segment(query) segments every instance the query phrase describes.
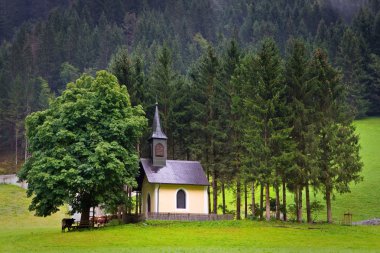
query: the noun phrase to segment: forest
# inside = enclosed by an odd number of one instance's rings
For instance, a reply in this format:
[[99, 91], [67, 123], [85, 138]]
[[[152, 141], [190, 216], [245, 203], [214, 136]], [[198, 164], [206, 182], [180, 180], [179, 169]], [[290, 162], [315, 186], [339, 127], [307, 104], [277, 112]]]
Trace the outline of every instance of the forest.
[[[334, 194], [348, 192], [350, 181], [359, 182], [361, 165], [358, 158], [358, 139], [351, 124], [355, 118], [380, 115], [380, 0], [342, 2], [330, 0], [281, 0], [267, 1], [263, 0], [165, 1], [146, 0], [142, 1], [95, 1], [83, 0], [35, 2], [0, 0], [0, 154], [12, 154], [9, 167], [0, 168], [2, 173], [15, 172], [28, 156], [24, 122], [26, 116], [33, 112], [47, 108], [50, 100], [62, 93], [67, 83], [75, 81], [83, 72], [93, 76], [97, 70], [106, 69], [118, 78], [119, 83], [127, 87], [133, 105], [142, 104], [148, 119], [152, 119], [154, 104], [158, 100], [164, 130], [169, 139], [169, 158], [200, 160], [212, 183], [210, 211], [234, 212], [239, 220], [241, 203], [243, 198], [247, 215], [247, 191], [260, 190], [260, 201], [252, 200], [251, 212], [262, 217], [265, 210], [268, 215], [271, 207], [269, 186], [275, 190], [274, 206], [278, 219], [281, 211], [286, 215], [286, 190], [295, 193], [297, 220], [302, 220], [302, 195], [306, 195], [307, 220], [311, 221], [311, 208], [319, 203], [310, 202], [310, 190], [321, 191], [325, 194], [329, 222], [331, 218], [331, 200]], [[226, 210], [225, 188], [232, 189], [236, 194], [236, 210]], [[149, 127], [141, 141], [141, 157], [147, 156]]]

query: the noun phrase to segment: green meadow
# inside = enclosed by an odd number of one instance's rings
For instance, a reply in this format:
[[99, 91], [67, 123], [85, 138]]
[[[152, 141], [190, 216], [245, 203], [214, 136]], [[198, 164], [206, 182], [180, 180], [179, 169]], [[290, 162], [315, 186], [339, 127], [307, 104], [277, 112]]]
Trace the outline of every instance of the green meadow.
[[[167, 222], [151, 221], [139, 224], [114, 226], [91, 230], [66, 233], [61, 233], [60, 221], [65, 215], [63, 211], [46, 218], [35, 217], [27, 209], [30, 200], [26, 198], [24, 190], [16, 186], [6, 185], [0, 185], [0, 252], [174, 252], [380, 252], [380, 226], [343, 226], [338, 224], [344, 212], [349, 211], [353, 213], [354, 220], [362, 220], [380, 216], [380, 154], [377, 147], [380, 142], [380, 118], [371, 118], [356, 121], [357, 130], [360, 135], [362, 148], [361, 153], [365, 165], [362, 173], [364, 181], [356, 185], [352, 185], [352, 193], [337, 196], [333, 203], [333, 212], [336, 223], [331, 225], [322, 223], [313, 225], [277, 222], [252, 221], [248, 220], [238, 221], [206, 222]], [[324, 220], [324, 213], [321, 213], [319, 218]], [[233, 200], [230, 192], [228, 201]], [[323, 201], [321, 195], [315, 197]]]

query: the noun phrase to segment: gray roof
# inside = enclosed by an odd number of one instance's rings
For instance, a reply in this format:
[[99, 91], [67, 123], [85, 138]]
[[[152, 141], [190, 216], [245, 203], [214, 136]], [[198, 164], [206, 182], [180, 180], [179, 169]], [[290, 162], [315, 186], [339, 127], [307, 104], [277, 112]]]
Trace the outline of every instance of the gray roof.
[[196, 161], [166, 160], [166, 166], [162, 167], [156, 167], [152, 166], [151, 160], [142, 158], [140, 161], [143, 169], [147, 177], [148, 182], [152, 183], [169, 184], [176, 184], [197, 185], [201, 185], [208, 186], [209, 184], [200, 162]]
[[150, 139], [154, 138], [159, 139], [167, 139], [167, 137], [163, 132], [161, 128], [160, 118], [159, 116], [158, 105], [156, 102], [155, 114], [154, 114], [152, 130], [153, 130], [152, 134], [150, 138]]

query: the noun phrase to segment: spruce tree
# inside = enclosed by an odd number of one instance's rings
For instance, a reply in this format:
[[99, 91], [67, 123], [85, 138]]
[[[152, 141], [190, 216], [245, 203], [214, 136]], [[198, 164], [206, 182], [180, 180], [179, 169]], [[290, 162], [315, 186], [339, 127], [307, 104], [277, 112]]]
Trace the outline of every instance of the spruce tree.
[[368, 109], [368, 103], [365, 99], [364, 73], [364, 60], [360, 46], [360, 41], [357, 36], [351, 29], [347, 28], [344, 33], [340, 44], [338, 48], [337, 63], [342, 68], [343, 76], [343, 81], [346, 86], [347, 92], [348, 90], [347, 98], [353, 115], [360, 117], [365, 116]]
[[370, 58], [370, 63], [368, 68], [369, 76], [369, 80], [367, 88], [367, 97], [370, 103], [369, 108], [368, 114], [371, 115], [380, 115], [380, 57], [374, 54], [372, 54]]
[[218, 157], [222, 155], [221, 149], [217, 148], [221, 145], [225, 145], [219, 140], [223, 135], [223, 131], [218, 127], [219, 123], [219, 105], [224, 102], [220, 98], [220, 65], [219, 60], [212, 46], [206, 42], [204, 52], [197, 64], [192, 71], [191, 75], [192, 81], [192, 104], [191, 109], [194, 115], [192, 126], [195, 135], [194, 140], [193, 149], [197, 157], [200, 157], [208, 175], [212, 179], [213, 199], [213, 205], [212, 212], [217, 214], [217, 207], [218, 187], [217, 183], [219, 175], [218, 172]]
[[[247, 110], [248, 120], [247, 125], [250, 125], [245, 135], [246, 146], [252, 158], [257, 160], [256, 168], [252, 173], [257, 173], [259, 180], [265, 187], [266, 209], [266, 219], [270, 220], [270, 186], [275, 182], [275, 173], [284, 156], [284, 152], [278, 147], [288, 138], [288, 134], [286, 133], [283, 114], [284, 106], [284, 91], [283, 66], [276, 43], [271, 39], [267, 39], [263, 43], [260, 50], [254, 60], [246, 62], [246, 73], [247, 79], [243, 89], [247, 95], [245, 99], [244, 104]], [[248, 70], [252, 68], [251, 64], [253, 64], [253, 71]]]
[[362, 167], [359, 154], [359, 150], [358, 137], [355, 133], [352, 123], [352, 118], [347, 111], [346, 94], [339, 72], [330, 65], [326, 54], [322, 49], [316, 49], [310, 67], [310, 73], [313, 77], [314, 84], [317, 89], [315, 98], [317, 118], [317, 129], [319, 137], [317, 159], [317, 163], [319, 168], [318, 175], [318, 179], [325, 195], [327, 214], [327, 222], [332, 223], [332, 205], [331, 201], [335, 190], [339, 193], [349, 192], [349, 182], [357, 182], [361, 179], [359, 175]]
[[[292, 115], [290, 124], [291, 130], [291, 137], [295, 144], [292, 155], [293, 161], [290, 165], [288, 170], [284, 174], [283, 186], [288, 182], [296, 196], [297, 218], [298, 222], [302, 222], [302, 192], [305, 187], [306, 195], [307, 222], [311, 222], [311, 212], [309, 190], [309, 185], [313, 182], [315, 175], [313, 172], [315, 161], [314, 163], [313, 149], [316, 138], [316, 134], [314, 130], [313, 114], [315, 110], [313, 108], [313, 90], [307, 68], [309, 63], [308, 54], [305, 44], [299, 40], [292, 40], [289, 44], [285, 70], [287, 89], [287, 98], [291, 109]], [[287, 189], [283, 187], [283, 193]]]
[[223, 213], [225, 213], [225, 183], [229, 178], [229, 181], [236, 180], [236, 218], [241, 219], [241, 183], [245, 177], [243, 173], [245, 151], [241, 141], [243, 137], [244, 130], [243, 103], [242, 84], [239, 79], [239, 76], [235, 77], [236, 72], [240, 62], [241, 53], [237, 43], [235, 40], [231, 40], [222, 60], [222, 96], [225, 102], [221, 104], [220, 128], [226, 129], [224, 139], [227, 144], [222, 146], [224, 155], [222, 164], [225, 164], [226, 166], [221, 167], [220, 176], [222, 186], [223, 208]]

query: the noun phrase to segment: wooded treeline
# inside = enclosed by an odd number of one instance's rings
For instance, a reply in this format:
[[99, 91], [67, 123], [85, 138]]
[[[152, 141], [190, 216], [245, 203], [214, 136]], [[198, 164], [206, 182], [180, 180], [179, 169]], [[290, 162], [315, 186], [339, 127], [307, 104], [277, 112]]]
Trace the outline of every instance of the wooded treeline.
[[[244, 213], [248, 213], [248, 203], [260, 203], [250, 208], [260, 216], [265, 209], [269, 215], [271, 204], [268, 188], [276, 189], [272, 207], [278, 216], [286, 213], [286, 188], [295, 194], [297, 219], [302, 220], [302, 195], [306, 194], [307, 220], [311, 220], [311, 210], [319, 204], [310, 202], [310, 188], [325, 192], [327, 208], [331, 211], [331, 197], [334, 192], [346, 192], [350, 181], [359, 181], [358, 144], [351, 123], [354, 117], [380, 114], [380, 0], [366, 1], [354, 15], [343, 20], [330, 1], [287, 1], [283, 0], [267, 1], [228, 0], [212, 1], [105, 1], [99, 2], [83, 0], [48, 6], [43, 15], [30, 14], [33, 20], [16, 27], [22, 22], [3, 13], [0, 25], [0, 150], [15, 150], [15, 162], [27, 156], [24, 134], [24, 119], [30, 112], [45, 108], [53, 93], [60, 94], [67, 83], [76, 79], [83, 72], [94, 74], [95, 70], [107, 68], [118, 77], [119, 82], [127, 86], [133, 104], [141, 104], [151, 120], [156, 96], [160, 105], [162, 123], [169, 140], [169, 158], [201, 160], [212, 183], [210, 211], [216, 212], [218, 208], [227, 213], [225, 199], [217, 199], [217, 191], [224, 196], [227, 186], [236, 192], [236, 214], [239, 219], [241, 202], [245, 202]], [[240, 198], [255, 190], [260, 190], [261, 200]], [[21, 8], [23, 1], [16, 1], [11, 5], [6, 0], [7, 8]], [[141, 142], [142, 155], [146, 157], [148, 148], [144, 138]], [[10, 34], [10, 29], [15, 29], [15, 34]]]

